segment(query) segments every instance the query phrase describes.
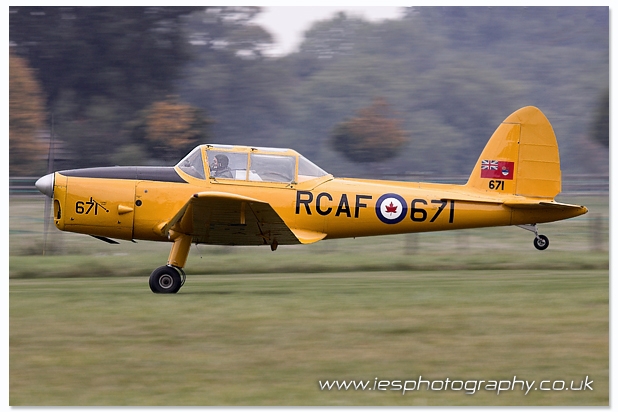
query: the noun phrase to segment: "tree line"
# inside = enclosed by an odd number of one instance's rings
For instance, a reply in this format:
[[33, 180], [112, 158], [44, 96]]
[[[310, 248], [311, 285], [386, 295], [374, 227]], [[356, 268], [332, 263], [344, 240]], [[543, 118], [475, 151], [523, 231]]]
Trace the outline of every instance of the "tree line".
[[544, 111], [556, 130], [564, 172], [596, 173], [608, 171], [609, 118], [609, 9], [605, 7], [407, 7], [402, 18], [374, 23], [342, 12], [309, 28], [299, 50], [283, 57], [270, 57], [273, 36], [254, 22], [262, 9], [255, 7], [9, 7], [10, 111], [10, 174], [35, 174], [44, 172], [46, 145], [40, 131], [50, 129], [53, 115], [54, 135], [63, 143], [66, 155], [64, 167], [84, 167], [120, 164], [173, 164], [198, 143], [212, 143], [291, 147], [338, 176], [430, 172], [440, 175], [469, 173], [483, 146], [499, 123], [514, 110], [532, 104]]

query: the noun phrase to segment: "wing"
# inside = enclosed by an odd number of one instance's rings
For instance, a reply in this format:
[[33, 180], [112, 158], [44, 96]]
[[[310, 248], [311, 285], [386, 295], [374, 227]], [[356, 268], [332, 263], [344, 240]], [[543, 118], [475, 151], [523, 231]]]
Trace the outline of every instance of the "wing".
[[244, 196], [220, 192], [202, 192], [194, 195], [167, 224], [161, 228], [161, 233], [165, 235], [171, 230], [191, 235], [196, 243], [224, 245], [285, 245], [316, 242], [324, 238], [327, 234], [298, 229], [289, 228], [269, 203]]

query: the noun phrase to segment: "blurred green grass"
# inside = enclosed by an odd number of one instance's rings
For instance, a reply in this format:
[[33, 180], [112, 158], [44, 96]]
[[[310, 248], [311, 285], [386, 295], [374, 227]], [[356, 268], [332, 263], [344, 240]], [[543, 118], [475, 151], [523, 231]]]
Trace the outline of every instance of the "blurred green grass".
[[[142, 278], [41, 279], [14, 279], [10, 281], [10, 405], [492, 405], [609, 405], [609, 278], [606, 270], [486, 270], [478, 271], [420, 271], [194, 276], [177, 295], [152, 295]], [[593, 391], [531, 391], [527, 396], [520, 390], [497, 393], [483, 390], [471, 395], [453, 391], [420, 391], [403, 394], [393, 391], [319, 391], [318, 380], [335, 379], [418, 379], [419, 375], [424, 379], [525, 380], [561, 380], [578, 385], [587, 375], [592, 382]]]
[[[352, 239], [327, 240], [313, 245], [282, 246], [274, 253], [267, 247], [244, 247], [192, 246], [186, 269], [187, 275], [204, 274], [277, 273], [298, 272], [348, 272], [352, 271], [502, 269], [605, 269], [609, 267], [609, 201], [607, 197], [577, 197], [559, 199], [564, 202], [585, 204], [591, 211], [586, 215], [570, 220], [540, 225], [540, 233], [546, 234], [550, 240], [550, 248], [540, 253], [532, 246], [533, 234], [515, 227], [490, 228]], [[9, 278], [127, 276], [148, 276], [153, 269], [166, 263], [171, 244], [141, 241], [134, 243], [122, 241], [120, 245], [110, 245], [85, 235], [61, 232], [52, 227], [48, 235], [46, 253], [44, 257], [43, 213], [44, 205], [42, 196], [37, 198], [11, 198], [10, 203], [9, 247], [10, 251]]]

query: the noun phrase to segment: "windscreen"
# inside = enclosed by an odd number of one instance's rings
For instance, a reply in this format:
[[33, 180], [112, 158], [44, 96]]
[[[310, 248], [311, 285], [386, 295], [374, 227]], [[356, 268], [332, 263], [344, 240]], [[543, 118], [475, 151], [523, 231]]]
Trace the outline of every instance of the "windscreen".
[[196, 147], [183, 159], [179, 162], [177, 166], [184, 172], [193, 177], [201, 179], [205, 179], [204, 165], [202, 158], [202, 152], [200, 147]]
[[304, 157], [300, 155], [299, 160], [298, 173], [299, 177], [299, 181], [309, 180], [310, 179], [324, 176], [328, 175], [328, 173]]

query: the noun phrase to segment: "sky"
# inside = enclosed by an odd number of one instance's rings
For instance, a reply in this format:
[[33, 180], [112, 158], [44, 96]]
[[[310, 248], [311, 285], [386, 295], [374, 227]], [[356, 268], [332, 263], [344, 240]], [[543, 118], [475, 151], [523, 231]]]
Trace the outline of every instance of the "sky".
[[381, 6], [335, 6], [331, 7], [321, 6], [275, 6], [271, 7], [263, 7], [263, 11], [254, 21], [269, 31], [274, 36], [276, 47], [272, 50], [271, 55], [283, 55], [295, 51], [302, 41], [304, 32], [309, 29], [314, 22], [329, 19], [339, 11], [344, 11], [348, 14], [362, 17], [370, 21], [377, 21], [385, 19], [395, 19], [401, 17], [403, 7]]

